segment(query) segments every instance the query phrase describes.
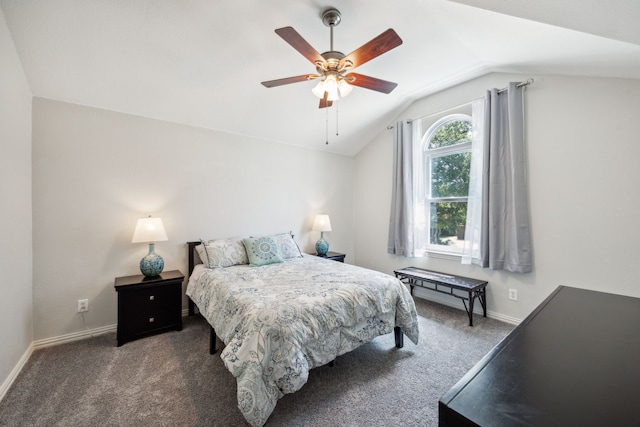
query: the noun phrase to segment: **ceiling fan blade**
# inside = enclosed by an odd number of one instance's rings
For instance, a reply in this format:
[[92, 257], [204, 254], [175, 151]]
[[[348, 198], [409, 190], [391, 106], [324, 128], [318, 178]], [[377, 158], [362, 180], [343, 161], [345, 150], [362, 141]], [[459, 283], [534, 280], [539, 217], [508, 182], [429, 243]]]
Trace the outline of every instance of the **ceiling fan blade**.
[[397, 87], [397, 83], [387, 81], [364, 75], [356, 73], [350, 73], [345, 76], [349, 84], [360, 87], [388, 94]]
[[332, 106], [332, 101], [329, 101], [328, 98], [328, 92], [325, 91], [324, 94], [323, 98], [320, 100], [319, 107], [320, 109], [330, 107]]
[[295, 30], [291, 27], [283, 27], [275, 30], [276, 33], [312, 63], [315, 65], [316, 61], [325, 62], [324, 58]]
[[352, 68], [357, 67], [373, 59], [402, 44], [402, 40], [393, 29], [390, 28], [348, 55], [340, 61], [340, 67], [343, 67], [346, 62], [349, 61], [353, 63]]
[[306, 74], [303, 75], [285, 78], [262, 82], [262, 85], [269, 88], [288, 84], [311, 80], [318, 77], [316, 74]]

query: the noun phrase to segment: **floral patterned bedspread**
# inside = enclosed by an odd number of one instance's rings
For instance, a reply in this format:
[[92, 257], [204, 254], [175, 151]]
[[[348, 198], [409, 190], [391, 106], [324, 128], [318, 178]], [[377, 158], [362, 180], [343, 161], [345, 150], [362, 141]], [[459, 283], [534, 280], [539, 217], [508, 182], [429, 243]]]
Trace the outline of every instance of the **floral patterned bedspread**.
[[215, 269], [197, 268], [190, 278], [186, 292], [226, 345], [221, 354], [225, 366], [237, 379], [238, 406], [246, 419], [252, 426], [263, 426], [282, 395], [299, 390], [307, 381], [310, 369], [323, 365], [373, 339], [378, 336], [392, 332], [397, 325], [412, 342], [418, 343], [418, 322], [414, 302], [407, 288], [393, 276], [347, 264], [311, 256], [289, 259], [284, 262], [257, 267], [242, 265]]

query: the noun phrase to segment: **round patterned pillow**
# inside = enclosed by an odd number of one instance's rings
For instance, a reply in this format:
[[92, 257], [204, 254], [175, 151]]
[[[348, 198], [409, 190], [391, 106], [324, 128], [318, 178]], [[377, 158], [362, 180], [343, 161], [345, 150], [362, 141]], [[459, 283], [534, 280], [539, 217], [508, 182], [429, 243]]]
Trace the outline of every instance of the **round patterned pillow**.
[[267, 237], [263, 237], [253, 238], [251, 237], [243, 239], [243, 244], [245, 246], [250, 265], [257, 266], [283, 262], [283, 259], [279, 252], [278, 247], [274, 239]]

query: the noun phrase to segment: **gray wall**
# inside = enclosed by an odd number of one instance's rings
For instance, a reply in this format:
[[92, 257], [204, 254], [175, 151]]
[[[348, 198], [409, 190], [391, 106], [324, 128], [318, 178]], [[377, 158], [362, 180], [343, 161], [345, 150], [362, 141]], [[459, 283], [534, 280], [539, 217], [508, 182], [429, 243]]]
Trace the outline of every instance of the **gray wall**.
[[[459, 258], [435, 257], [417, 259], [393, 256], [386, 253], [391, 188], [392, 154], [392, 131], [384, 132], [373, 141], [356, 157], [356, 264], [387, 272], [403, 266], [414, 265], [488, 280], [488, 307], [494, 317], [516, 322], [523, 319], [557, 286], [566, 285], [640, 297], [640, 267], [635, 250], [640, 239], [640, 228], [637, 217], [640, 210], [639, 181], [640, 138], [638, 131], [640, 112], [640, 80], [490, 74], [417, 101], [397, 118], [416, 118], [438, 112], [481, 97], [486, 89], [505, 86], [510, 81], [522, 81], [534, 76], [536, 82], [526, 90], [526, 127], [527, 159], [534, 259], [534, 271], [529, 274], [513, 274], [460, 265]], [[422, 296], [450, 302], [453, 298], [423, 291]], [[509, 288], [518, 289], [518, 301], [507, 300]], [[461, 303], [454, 299], [453, 304], [461, 307]]]
[[0, 276], [0, 399], [4, 393], [19, 361], [28, 355], [32, 339], [32, 244], [31, 217], [32, 213], [31, 192], [31, 92], [1, 10], [0, 12]]
[[33, 150], [34, 336], [36, 340], [60, 336], [83, 330], [83, 319], [77, 312], [77, 299], [88, 298], [90, 310], [84, 316], [88, 329], [116, 324], [116, 293], [112, 285], [116, 276], [139, 274], [139, 261], [148, 252], [148, 244], [130, 244], [137, 218], [150, 214], [162, 218], [169, 240], [156, 243], [156, 251], [165, 259], [165, 269], [187, 271], [186, 242], [190, 240], [268, 234], [292, 230], [303, 250], [311, 252], [320, 233], [310, 231], [315, 214], [325, 212], [330, 215], [334, 231], [326, 234], [332, 249], [347, 252], [350, 260], [354, 250], [353, 201], [354, 159], [235, 135], [65, 103], [35, 98], [33, 106]]

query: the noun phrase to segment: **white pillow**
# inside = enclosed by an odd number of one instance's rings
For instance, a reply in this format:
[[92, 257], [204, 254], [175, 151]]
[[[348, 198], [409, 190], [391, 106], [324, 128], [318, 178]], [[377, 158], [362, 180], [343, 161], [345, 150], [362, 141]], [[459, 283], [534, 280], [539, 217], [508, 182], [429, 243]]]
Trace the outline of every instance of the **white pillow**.
[[283, 259], [296, 258], [301, 258], [302, 254], [296, 242], [295, 242], [293, 234], [291, 232], [287, 233], [282, 233], [270, 236], [273, 240], [274, 239], [278, 247], [280, 253]]
[[201, 245], [196, 246], [196, 250], [204, 265], [210, 268], [226, 267], [236, 265], [249, 263], [246, 251], [241, 238], [232, 238], [230, 239], [225, 239], [202, 241]]

